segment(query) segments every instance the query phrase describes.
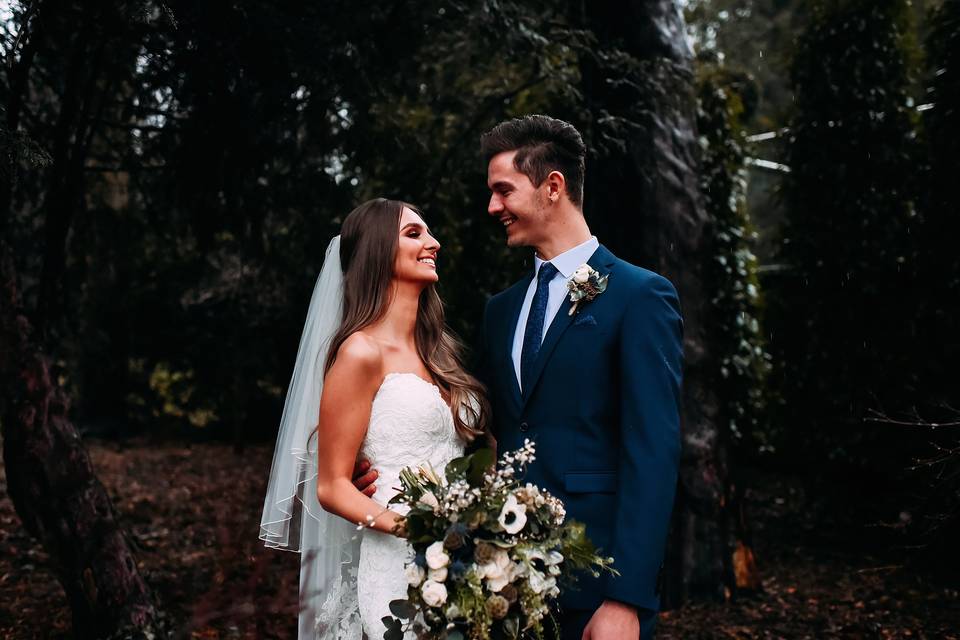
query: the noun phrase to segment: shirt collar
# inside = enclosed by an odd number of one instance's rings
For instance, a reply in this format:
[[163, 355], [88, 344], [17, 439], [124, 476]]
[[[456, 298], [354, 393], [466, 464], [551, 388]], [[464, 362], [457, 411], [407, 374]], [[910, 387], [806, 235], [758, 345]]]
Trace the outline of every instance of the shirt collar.
[[[556, 256], [549, 261], [555, 266], [560, 274], [566, 279], [571, 278], [576, 269], [587, 262], [593, 254], [599, 247], [599, 241], [594, 235], [590, 239]], [[541, 259], [535, 254], [535, 275], [538, 273], [541, 266], [545, 261]]]

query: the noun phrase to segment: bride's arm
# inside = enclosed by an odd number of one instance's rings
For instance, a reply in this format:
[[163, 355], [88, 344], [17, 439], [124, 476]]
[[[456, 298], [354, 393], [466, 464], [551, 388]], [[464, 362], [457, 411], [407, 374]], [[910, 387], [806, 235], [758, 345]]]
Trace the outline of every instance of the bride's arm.
[[322, 507], [327, 511], [355, 523], [368, 521], [367, 516], [375, 517], [372, 528], [385, 532], [393, 532], [401, 517], [395, 511], [387, 510], [357, 489], [351, 481], [358, 452], [365, 436], [370, 417], [372, 402], [382, 378], [382, 360], [377, 345], [364, 335], [357, 333], [349, 337], [339, 349], [336, 361], [325, 377], [321, 399], [318, 429], [318, 458], [317, 497]]

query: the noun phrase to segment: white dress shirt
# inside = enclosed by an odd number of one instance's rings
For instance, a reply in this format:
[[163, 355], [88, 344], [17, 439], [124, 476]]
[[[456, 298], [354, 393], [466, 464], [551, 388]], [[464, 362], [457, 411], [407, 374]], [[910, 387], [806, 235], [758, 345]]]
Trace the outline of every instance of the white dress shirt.
[[[550, 325], [569, 293], [566, 284], [577, 268], [586, 263], [600, 245], [597, 238], [593, 235], [589, 240], [558, 255], [550, 261], [558, 271], [548, 285], [548, 300], [545, 313], [543, 332], [541, 342], [545, 337]], [[545, 261], [535, 255], [535, 271], [521, 307], [515, 331], [512, 353], [512, 358], [518, 383], [521, 379], [521, 356], [526, 325], [532, 302], [537, 286], [537, 275]]]

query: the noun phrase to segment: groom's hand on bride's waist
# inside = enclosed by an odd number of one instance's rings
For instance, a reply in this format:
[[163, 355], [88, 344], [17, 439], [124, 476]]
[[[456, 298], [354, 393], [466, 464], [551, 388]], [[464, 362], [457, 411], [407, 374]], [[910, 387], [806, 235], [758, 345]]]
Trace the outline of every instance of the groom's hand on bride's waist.
[[363, 458], [359, 458], [355, 465], [353, 473], [352, 482], [357, 489], [369, 497], [373, 495], [377, 487], [373, 484], [379, 475], [376, 470], [372, 469], [369, 461]]
[[635, 640], [640, 638], [640, 625], [636, 608], [627, 604], [611, 600], [605, 600], [593, 615], [584, 630], [582, 640]]

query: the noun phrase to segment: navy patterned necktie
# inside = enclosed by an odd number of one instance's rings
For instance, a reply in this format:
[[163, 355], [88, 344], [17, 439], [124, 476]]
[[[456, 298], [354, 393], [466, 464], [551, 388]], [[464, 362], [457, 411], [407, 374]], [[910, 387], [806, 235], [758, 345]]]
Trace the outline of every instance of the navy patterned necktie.
[[558, 272], [557, 268], [548, 261], [541, 265], [537, 278], [537, 288], [531, 304], [524, 333], [521, 355], [521, 387], [525, 390], [542, 343], [545, 316], [549, 295], [549, 283]]

